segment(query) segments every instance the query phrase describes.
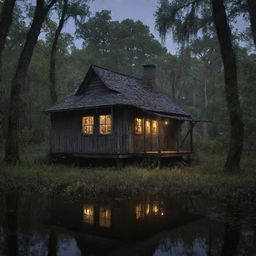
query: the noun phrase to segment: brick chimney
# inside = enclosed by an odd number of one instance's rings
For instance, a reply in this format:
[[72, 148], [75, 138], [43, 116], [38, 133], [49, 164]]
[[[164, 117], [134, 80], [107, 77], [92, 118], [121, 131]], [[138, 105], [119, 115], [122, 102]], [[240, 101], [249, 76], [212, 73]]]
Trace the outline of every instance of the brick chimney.
[[156, 66], [152, 64], [146, 64], [148, 65], [143, 65], [144, 68], [143, 73], [143, 78], [142, 76], [143, 83], [146, 87], [147, 86], [152, 89], [155, 84], [155, 80]]

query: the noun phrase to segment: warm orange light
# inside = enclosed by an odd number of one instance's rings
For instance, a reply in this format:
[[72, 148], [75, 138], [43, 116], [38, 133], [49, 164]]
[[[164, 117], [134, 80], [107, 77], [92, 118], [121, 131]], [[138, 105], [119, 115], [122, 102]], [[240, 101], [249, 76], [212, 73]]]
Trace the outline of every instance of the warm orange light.
[[110, 115], [100, 115], [99, 118], [99, 128], [100, 128], [99, 130], [100, 134], [111, 134], [112, 132], [112, 116]]
[[108, 208], [101, 207], [99, 213], [99, 225], [102, 227], [107, 227], [107, 228], [111, 227], [111, 210], [112, 209]]
[[153, 215], [157, 215], [159, 211], [159, 209], [158, 205], [154, 204], [152, 210], [152, 212], [155, 214]]
[[152, 120], [152, 133], [153, 135], [157, 135], [158, 131], [158, 122], [156, 120]]
[[136, 118], [135, 121], [135, 133], [138, 134], [143, 134], [143, 119], [140, 118]]
[[146, 134], [150, 134], [151, 126], [151, 124], [149, 120], [146, 120]]
[[150, 211], [150, 204], [147, 204], [146, 207], [146, 215], [149, 215]]
[[94, 222], [94, 207], [91, 205], [86, 205], [84, 206], [83, 215], [83, 221], [84, 223], [93, 224]]
[[94, 116], [83, 116], [82, 119], [82, 130], [83, 134], [93, 134], [94, 126]]
[[142, 204], [137, 204], [139, 205], [136, 205], [135, 211], [136, 215], [136, 219], [139, 219], [144, 217], [144, 210]]

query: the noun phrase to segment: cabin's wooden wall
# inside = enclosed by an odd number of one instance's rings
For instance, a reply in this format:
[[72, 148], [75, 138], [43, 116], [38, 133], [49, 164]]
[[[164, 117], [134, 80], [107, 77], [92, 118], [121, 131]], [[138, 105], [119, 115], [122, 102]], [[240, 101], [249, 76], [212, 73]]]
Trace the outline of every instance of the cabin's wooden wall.
[[[51, 134], [52, 148], [52, 152], [57, 153], [82, 153], [89, 154], [128, 154], [128, 122], [126, 109], [121, 107], [113, 108], [108, 108], [100, 108], [92, 110], [76, 111], [57, 113], [52, 113], [51, 117], [52, 125]], [[99, 134], [99, 129], [98, 116], [101, 114], [112, 114], [112, 134], [104, 135]], [[86, 135], [82, 134], [82, 117], [86, 115], [95, 115], [95, 131], [93, 135]]]
[[[149, 151], [158, 151], [160, 144], [160, 151], [175, 151], [177, 148], [177, 137], [179, 133], [179, 129], [180, 121], [168, 119], [168, 125], [164, 125], [165, 118], [162, 118], [146, 114], [138, 109], [126, 106], [117, 106], [112, 108], [110, 107], [79, 111], [73, 111], [51, 114], [51, 121], [52, 125], [51, 134], [52, 152], [57, 153], [97, 154], [118, 154], [141, 153]], [[159, 136], [153, 136], [147, 137], [144, 133], [140, 135], [135, 134], [135, 117], [153, 120], [158, 120], [159, 124]], [[112, 114], [112, 134], [108, 135], [103, 135], [99, 134], [99, 126], [98, 119], [100, 114]], [[94, 115], [95, 119], [94, 131], [94, 135], [86, 135], [82, 134], [82, 117], [86, 115]]]
[[[139, 153], [151, 151], [159, 151], [157, 150], [166, 151], [177, 151], [177, 139], [180, 133], [180, 126], [181, 122], [178, 120], [170, 119], [159, 117], [154, 116], [141, 111], [135, 108], [130, 108], [128, 115], [130, 119], [130, 123], [131, 127], [129, 129], [129, 153]], [[144, 133], [139, 135], [135, 134], [135, 118], [142, 118], [150, 120], [157, 120], [159, 125], [158, 135], [148, 136]], [[168, 120], [168, 125], [164, 125], [164, 121]]]

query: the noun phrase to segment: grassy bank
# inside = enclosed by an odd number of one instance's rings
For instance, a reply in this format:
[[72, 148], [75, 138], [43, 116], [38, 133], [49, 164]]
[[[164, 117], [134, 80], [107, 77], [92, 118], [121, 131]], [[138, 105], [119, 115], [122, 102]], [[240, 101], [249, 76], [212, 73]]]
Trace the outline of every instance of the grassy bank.
[[243, 164], [244, 169], [240, 172], [235, 174], [224, 173], [221, 168], [223, 160], [220, 156], [216, 156], [212, 155], [210, 159], [200, 155], [201, 161], [189, 167], [178, 167], [159, 169], [152, 169], [140, 168], [133, 166], [129, 166], [122, 169], [112, 168], [94, 168], [70, 166], [57, 164], [45, 164], [34, 161], [28, 161], [16, 166], [2, 165], [0, 168], [0, 191], [18, 190], [54, 194], [65, 194], [77, 198], [102, 196], [131, 197], [141, 194], [158, 195], [162, 195], [167, 196], [175, 194], [184, 194], [207, 197], [210, 199], [230, 200], [228, 199], [253, 201], [256, 200], [256, 173], [253, 162], [248, 165], [248, 161]]

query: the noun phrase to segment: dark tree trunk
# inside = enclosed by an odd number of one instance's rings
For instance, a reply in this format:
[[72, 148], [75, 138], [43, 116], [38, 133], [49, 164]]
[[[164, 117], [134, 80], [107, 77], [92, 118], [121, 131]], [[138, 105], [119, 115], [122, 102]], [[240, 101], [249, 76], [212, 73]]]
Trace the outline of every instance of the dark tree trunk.
[[50, 80], [50, 94], [51, 104], [53, 104], [57, 102], [56, 82], [56, 56], [58, 48], [58, 40], [63, 27], [65, 22], [65, 19], [67, 11], [68, 4], [68, 0], [63, 0], [63, 5], [61, 17], [56, 31], [55, 34], [51, 50], [50, 61], [50, 68], [49, 72]]
[[34, 48], [37, 42], [38, 37], [44, 20], [48, 12], [56, 0], [53, 0], [46, 6], [43, 0], [37, 0], [37, 3], [32, 24], [28, 33], [26, 39], [25, 43], [19, 58], [17, 68], [11, 84], [11, 90], [9, 106], [8, 119], [8, 125], [6, 143], [5, 161], [12, 163], [19, 161], [19, 135], [18, 131], [20, 118], [21, 96], [21, 92], [24, 87], [28, 70], [29, 65], [31, 60]]
[[7, 232], [6, 241], [8, 253], [8, 256], [18, 256], [18, 237], [17, 233], [18, 225], [18, 194], [17, 192], [13, 192], [11, 193], [7, 193], [5, 197], [6, 201], [6, 212]]
[[256, 1], [254, 0], [247, 0], [248, 6], [249, 15], [251, 27], [253, 38], [255, 46], [256, 48]]
[[227, 105], [230, 121], [231, 128], [229, 146], [227, 158], [225, 165], [225, 170], [230, 171], [236, 171], [240, 169], [240, 161], [242, 152], [243, 144], [243, 139], [244, 131], [242, 119], [242, 113], [240, 105], [238, 88], [237, 81], [237, 74], [236, 59], [232, 44], [231, 37], [231, 32], [228, 23], [224, 5], [223, 0], [211, 0], [212, 6], [214, 23], [218, 38], [223, 62], [224, 66], [225, 86]]
[[236, 208], [235, 206], [229, 203], [228, 204], [226, 210], [226, 218], [224, 227], [225, 229], [222, 251], [221, 256], [234, 256], [238, 255], [238, 245], [240, 240], [241, 228], [241, 218], [240, 213]]
[[55, 256], [57, 255], [58, 247], [58, 237], [56, 232], [54, 231], [50, 231], [49, 237], [48, 248], [48, 256]]
[[[207, 85], [208, 83], [206, 75], [205, 74], [204, 81], [204, 117], [206, 121], [208, 117], [208, 100]], [[203, 125], [203, 131], [204, 139], [208, 139], [208, 131], [207, 122], [204, 122]]]
[[0, 81], [2, 81], [2, 53], [4, 49], [8, 32], [12, 22], [12, 15], [16, 0], [5, 0], [3, 4], [0, 20]]

